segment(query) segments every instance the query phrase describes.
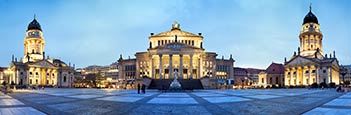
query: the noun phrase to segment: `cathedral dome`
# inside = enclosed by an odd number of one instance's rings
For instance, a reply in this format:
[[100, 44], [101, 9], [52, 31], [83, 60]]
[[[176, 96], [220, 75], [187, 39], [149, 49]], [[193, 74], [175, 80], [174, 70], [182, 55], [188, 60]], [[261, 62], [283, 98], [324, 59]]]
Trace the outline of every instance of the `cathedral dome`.
[[30, 23], [29, 23], [27, 31], [29, 30], [36, 29], [42, 31], [41, 27], [37, 20], [34, 18], [34, 20]]
[[304, 24], [312, 22], [318, 24], [318, 20], [316, 16], [313, 14], [311, 10], [309, 12], [305, 17], [303, 23]]

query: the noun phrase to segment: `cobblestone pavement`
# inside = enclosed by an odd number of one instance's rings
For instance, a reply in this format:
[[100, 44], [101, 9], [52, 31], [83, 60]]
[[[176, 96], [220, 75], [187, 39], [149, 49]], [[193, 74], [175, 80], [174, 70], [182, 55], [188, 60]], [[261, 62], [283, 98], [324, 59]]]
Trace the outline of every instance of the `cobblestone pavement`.
[[[213, 114], [256, 114], [282, 114], [286, 115], [307, 114], [323, 114], [350, 113], [351, 99], [351, 94], [337, 93], [334, 89], [324, 90], [292, 89], [261, 89], [239, 90], [197, 90], [190, 92], [164, 93], [154, 90], [147, 90], [146, 94], [136, 94], [136, 90], [115, 90], [93, 89], [60, 89], [48, 88], [44, 90], [33, 90], [29, 91], [25, 90], [10, 94], [10, 96], [18, 100], [25, 105], [20, 105], [28, 108], [32, 107], [31, 111], [36, 109], [45, 113], [54, 115], [87, 114], [102, 114], [106, 115], [127, 114], [135, 115], [140, 114], [148, 114], [152, 115], [157, 114], [165, 115], [194, 114], [208, 115]], [[3, 106], [0, 104], [0, 111]], [[335, 112], [327, 113], [331, 110]], [[0, 103], [3, 103], [3, 98]]]

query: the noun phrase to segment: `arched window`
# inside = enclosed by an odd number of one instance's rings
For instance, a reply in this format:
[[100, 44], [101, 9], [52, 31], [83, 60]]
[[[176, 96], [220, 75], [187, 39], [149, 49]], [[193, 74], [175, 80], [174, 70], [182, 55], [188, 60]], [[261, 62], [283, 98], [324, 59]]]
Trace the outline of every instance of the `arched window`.
[[276, 84], [278, 84], [279, 79], [280, 78], [276, 77]]
[[271, 85], [272, 83], [272, 77], [270, 77], [269, 82]]
[[63, 80], [65, 83], [67, 79], [65, 75]]
[[158, 40], [158, 46], [160, 46], [160, 40]]

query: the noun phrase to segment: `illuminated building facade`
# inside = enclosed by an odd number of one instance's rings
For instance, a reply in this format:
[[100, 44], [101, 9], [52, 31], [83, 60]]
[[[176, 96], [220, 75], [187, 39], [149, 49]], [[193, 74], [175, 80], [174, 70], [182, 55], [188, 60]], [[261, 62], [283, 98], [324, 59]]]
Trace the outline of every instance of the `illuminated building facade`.
[[266, 70], [259, 73], [259, 86], [265, 86], [263, 87], [270, 86], [274, 86], [279, 87], [284, 86], [284, 68], [283, 64], [276, 63], [272, 63]]
[[12, 60], [8, 69], [10, 75], [9, 78], [9, 83], [18, 85], [23, 86], [52, 86], [67, 87], [71, 87], [73, 81], [74, 71], [74, 67], [69, 64], [69, 65], [58, 59], [50, 59], [50, 57], [45, 58], [45, 54], [44, 50], [45, 40], [43, 36], [42, 30], [40, 25], [34, 17], [34, 20], [29, 24], [26, 32], [26, 36], [24, 39], [24, 57], [18, 60], [12, 56]]
[[208, 85], [215, 88], [217, 84], [223, 81], [233, 81], [234, 78], [233, 73], [233, 68], [234, 60], [231, 55], [229, 59], [216, 59], [217, 54], [213, 52], [205, 52], [205, 49], [203, 47], [203, 36], [200, 34], [202, 33], [196, 34], [191, 33], [181, 30], [179, 23], [174, 23], [171, 30], [157, 34], [150, 33], [152, 34], [149, 37], [149, 47], [147, 52], [138, 52], [135, 54], [136, 58], [134, 59], [123, 59], [122, 56], [118, 59], [119, 65], [119, 77], [122, 77], [124, 79], [139, 79], [144, 76], [148, 77], [152, 79], [174, 79], [174, 74], [176, 70], [179, 77], [178, 79], [200, 79], [205, 77], [210, 79], [211, 82], [202, 85]]
[[285, 58], [285, 65], [284, 63], [285, 71], [285, 86], [305, 86], [310, 85], [314, 83], [324, 83], [328, 84], [332, 83], [339, 84], [339, 66], [337, 58], [335, 57], [335, 53], [329, 55], [325, 54], [323, 57], [323, 47], [322, 43], [323, 35], [320, 30], [320, 26], [317, 18], [312, 12], [310, 7], [310, 10], [304, 19], [302, 26], [302, 30], [299, 36], [300, 42], [300, 46], [298, 49], [298, 53], [294, 52], [294, 54], [288, 62]]

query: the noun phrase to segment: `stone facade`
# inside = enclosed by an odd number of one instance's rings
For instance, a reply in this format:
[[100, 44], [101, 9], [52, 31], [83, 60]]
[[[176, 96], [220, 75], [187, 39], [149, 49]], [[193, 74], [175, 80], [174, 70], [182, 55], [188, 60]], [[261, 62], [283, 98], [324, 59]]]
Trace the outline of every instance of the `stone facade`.
[[18, 60], [12, 56], [12, 60], [8, 69], [9, 79], [8, 83], [24, 86], [33, 86], [31, 85], [38, 86], [36, 85], [45, 86], [52, 86], [67, 87], [71, 87], [74, 79], [74, 67], [69, 64], [69, 65], [58, 59], [50, 59], [49, 57], [45, 58], [45, 54], [44, 49], [45, 41], [40, 24], [39, 24], [35, 18], [28, 26], [28, 28], [26, 32], [26, 36], [24, 40], [24, 57]]
[[[203, 37], [201, 33], [197, 34], [186, 32], [181, 30], [179, 24], [175, 23], [170, 31], [163, 32], [158, 34], [151, 33], [151, 35], [149, 38], [149, 47], [147, 52], [138, 52], [135, 54], [136, 58], [134, 59], [123, 59], [122, 56], [118, 59], [119, 65], [119, 77], [125, 79], [139, 79], [144, 76], [148, 77], [152, 79], [174, 79], [174, 72], [177, 71], [179, 78], [177, 79], [200, 79], [204, 77], [208, 77], [213, 80], [208, 81], [219, 81], [234, 80], [233, 72], [233, 68], [234, 60], [230, 55], [230, 59], [216, 59], [217, 54], [213, 52], [205, 52], [205, 50], [202, 46], [203, 42]], [[213, 86], [214, 89], [217, 86]]]
[[311, 10], [305, 17], [299, 37], [300, 42], [300, 46], [297, 53], [295, 51], [293, 56], [287, 61], [285, 58], [284, 68], [285, 66], [285, 86], [305, 86], [310, 85], [314, 83], [324, 83], [328, 84], [332, 83], [339, 84], [339, 64], [334, 51], [333, 56], [330, 53], [329, 57], [326, 53], [323, 57], [323, 50], [322, 43], [323, 35], [320, 30], [320, 26], [318, 22], [317, 17], [313, 14]]
[[279, 86], [284, 86], [284, 68], [283, 64], [273, 63], [266, 69], [266, 70], [259, 73], [259, 85], [262, 86], [266, 87], [267, 86], [273, 86], [273, 85], [278, 87]]

